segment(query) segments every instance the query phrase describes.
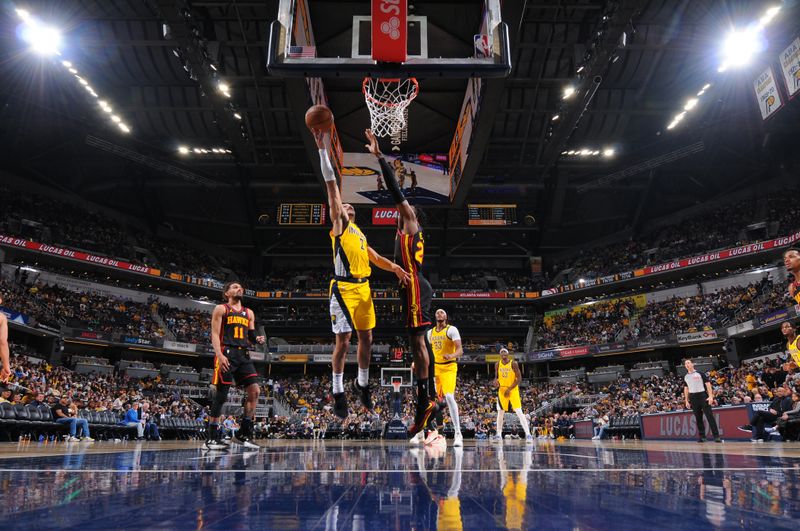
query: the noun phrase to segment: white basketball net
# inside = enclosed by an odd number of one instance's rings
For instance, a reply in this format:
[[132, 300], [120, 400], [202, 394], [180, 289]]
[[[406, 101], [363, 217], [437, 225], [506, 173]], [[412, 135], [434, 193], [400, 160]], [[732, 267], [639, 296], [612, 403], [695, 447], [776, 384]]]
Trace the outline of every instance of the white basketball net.
[[368, 77], [363, 80], [362, 89], [371, 119], [371, 128], [376, 137], [383, 137], [395, 135], [404, 129], [406, 125], [405, 111], [411, 102], [417, 95], [419, 91], [419, 85], [415, 78], [400, 79], [396, 78], [379, 78], [375, 79]]

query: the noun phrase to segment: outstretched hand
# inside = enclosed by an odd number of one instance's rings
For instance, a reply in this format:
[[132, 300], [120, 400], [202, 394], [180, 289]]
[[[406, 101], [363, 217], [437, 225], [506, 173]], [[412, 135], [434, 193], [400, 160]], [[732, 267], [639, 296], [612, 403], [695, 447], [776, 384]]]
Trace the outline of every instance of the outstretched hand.
[[394, 273], [395, 273], [399, 280], [402, 285], [405, 286], [410, 282], [410, 277], [409, 273], [405, 271], [402, 267], [395, 263], [392, 268]]
[[376, 157], [381, 157], [382, 155], [377, 139], [371, 129], [365, 129], [365, 135], [369, 143], [365, 145], [366, 149]]

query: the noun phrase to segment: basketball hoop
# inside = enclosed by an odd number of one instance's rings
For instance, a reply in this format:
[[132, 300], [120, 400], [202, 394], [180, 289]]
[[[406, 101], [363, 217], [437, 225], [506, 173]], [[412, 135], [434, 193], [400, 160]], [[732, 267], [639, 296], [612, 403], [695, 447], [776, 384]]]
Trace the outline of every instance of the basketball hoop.
[[393, 388], [395, 393], [399, 394], [402, 384], [402, 378], [398, 377], [393, 377], [392, 380], [391, 384]]
[[376, 78], [367, 77], [363, 79], [362, 88], [371, 119], [371, 128], [376, 137], [383, 137], [396, 135], [406, 127], [406, 119], [405, 112], [410, 103], [419, 94], [419, 84], [415, 78]]

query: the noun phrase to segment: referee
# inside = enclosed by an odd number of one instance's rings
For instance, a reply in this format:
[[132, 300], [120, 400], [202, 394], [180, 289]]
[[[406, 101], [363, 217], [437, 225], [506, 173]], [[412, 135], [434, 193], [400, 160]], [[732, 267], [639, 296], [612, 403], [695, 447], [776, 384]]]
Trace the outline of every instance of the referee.
[[686, 408], [692, 410], [696, 419], [698, 434], [698, 442], [702, 443], [706, 437], [705, 426], [703, 419], [704, 413], [708, 422], [714, 438], [714, 442], [721, 443], [718, 428], [711, 407], [714, 401], [712, 386], [705, 374], [696, 371], [693, 363], [691, 359], [688, 359], [683, 363], [688, 372], [684, 378], [685, 382], [684, 390], [685, 404]]

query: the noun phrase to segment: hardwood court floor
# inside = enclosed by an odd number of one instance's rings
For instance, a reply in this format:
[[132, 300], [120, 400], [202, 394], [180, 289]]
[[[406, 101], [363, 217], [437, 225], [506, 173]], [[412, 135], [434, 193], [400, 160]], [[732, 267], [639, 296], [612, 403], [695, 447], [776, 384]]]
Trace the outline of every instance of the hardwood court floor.
[[523, 441], [507, 441], [501, 445], [466, 440], [464, 449], [415, 448], [401, 442], [311, 441], [262, 441], [263, 449], [253, 451], [236, 448], [227, 453], [206, 452], [198, 442], [118, 443], [0, 443], [0, 507], [4, 529], [328, 529], [607, 529], [797, 529], [800, 516], [800, 443], [726, 443], [573, 441], [567, 442], [538, 441], [527, 448]]

